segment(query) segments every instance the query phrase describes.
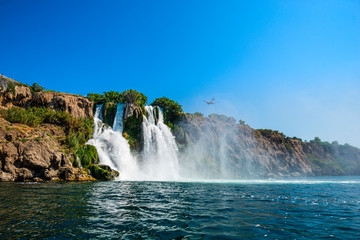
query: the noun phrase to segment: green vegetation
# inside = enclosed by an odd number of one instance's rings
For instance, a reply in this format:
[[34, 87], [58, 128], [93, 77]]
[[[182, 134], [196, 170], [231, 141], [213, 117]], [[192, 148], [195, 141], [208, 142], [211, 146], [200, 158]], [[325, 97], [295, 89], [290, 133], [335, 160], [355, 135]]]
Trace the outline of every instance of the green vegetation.
[[31, 91], [36, 92], [41, 92], [45, 89], [43, 87], [36, 83], [32, 83], [34, 84], [30, 87]]
[[141, 132], [141, 130], [142, 118], [135, 118], [137, 117], [133, 115], [125, 120], [124, 123], [124, 132], [125, 137], [129, 142], [130, 147], [133, 149], [135, 149], [140, 150]]
[[286, 135], [281, 132], [277, 131], [278, 130], [264, 129], [257, 129], [261, 134], [263, 136], [267, 138], [270, 138], [276, 136], [281, 137], [283, 139], [287, 138], [286, 137]]
[[75, 150], [79, 148], [82, 143], [84, 143], [83, 138], [84, 140], [84, 136], [83, 133], [79, 132], [69, 132], [71, 133], [67, 134], [65, 139], [64, 142], [68, 147], [69, 149], [73, 149]]
[[195, 112], [193, 115], [196, 117], [201, 117], [199, 118], [203, 117], [203, 114], [199, 112]]
[[135, 90], [129, 89], [131, 90], [127, 90], [121, 93], [120, 94], [120, 102], [123, 103], [127, 103], [134, 104], [142, 108], [142, 110], [145, 106], [147, 101], [147, 97], [143, 94]]
[[116, 91], [113, 91], [105, 92], [102, 94], [94, 93], [90, 93], [86, 96], [96, 104], [113, 103], [131, 103], [141, 107], [142, 109], [146, 105], [147, 99], [147, 97], [143, 94], [134, 90], [130, 89], [120, 93]]
[[293, 152], [294, 152], [291, 146], [288, 142], [285, 142], [284, 145], [289, 154], [292, 156]]
[[267, 138], [271, 141], [275, 143], [283, 145], [287, 151], [291, 156], [293, 155], [294, 151], [292, 147], [292, 143], [290, 140], [293, 138], [288, 137], [284, 134], [283, 133], [276, 130], [266, 129], [257, 129], [255, 132], [256, 136], [259, 137], [263, 136], [263, 137]]
[[304, 141], [300, 138], [294, 136], [293, 138], [294, 140], [298, 140], [298, 141], [302, 142]]
[[25, 143], [31, 139], [24, 138], [24, 139], [19, 140], [23, 143]]
[[120, 93], [115, 91], [111, 91], [107, 92], [104, 92], [104, 99], [106, 103], [112, 102], [113, 103], [117, 103], [121, 102]]
[[108, 171], [102, 168], [97, 165], [91, 165], [89, 168], [91, 172], [91, 175], [95, 178], [99, 180], [112, 180], [111, 177], [111, 173]]
[[113, 124], [117, 109], [117, 107], [116, 103], [110, 102], [106, 102], [103, 107], [102, 112], [103, 118], [103, 122], [109, 126], [113, 126]]
[[115, 177], [119, 176], [119, 174], [118, 172], [113, 170], [109, 167], [105, 165], [90, 165], [89, 168], [93, 177], [99, 180], [114, 180], [115, 178]]
[[239, 121], [239, 125], [245, 126], [246, 125], [245, 122], [246, 121], [240, 120]]
[[211, 119], [218, 120], [216, 121], [221, 121], [226, 123], [235, 124], [236, 122], [235, 118], [221, 114], [220, 114], [213, 113], [208, 116]]
[[170, 99], [165, 97], [161, 97], [154, 100], [151, 104], [152, 106], [156, 106], [160, 107], [163, 111], [164, 115], [164, 120], [165, 124], [166, 124], [172, 128], [173, 128], [173, 124], [177, 122], [180, 118], [182, 112], [183, 114], [182, 106], [176, 102]]
[[139, 107], [136, 109], [138, 118], [134, 115], [124, 120], [124, 130], [123, 128], [125, 138], [128, 140], [130, 145], [132, 149], [139, 149], [141, 140], [141, 132], [142, 116], [147, 101], [147, 97], [143, 94], [132, 89], [130, 89], [120, 93], [115, 91], [104, 92], [103, 94], [91, 93], [86, 96], [97, 104], [104, 104], [103, 109], [102, 107], [103, 122], [109, 126], [113, 126], [114, 120], [116, 114], [117, 108], [117, 103], [124, 103], [133, 104]]
[[87, 99], [88, 98], [94, 102], [96, 104], [94, 105], [103, 104], [105, 101], [105, 96], [102, 94], [94, 93], [90, 93], [87, 95]]
[[4, 118], [8, 121], [12, 123], [18, 123], [25, 124], [31, 127], [36, 127], [43, 123], [55, 124], [64, 128], [66, 134], [66, 138], [64, 142], [69, 148], [75, 150], [85, 143], [86, 141], [90, 139], [93, 129], [93, 120], [90, 118], [75, 118], [70, 114], [66, 112], [62, 111], [54, 111], [48, 108], [42, 107], [31, 107], [26, 109], [17, 107], [13, 107], [6, 110], [1, 113]]
[[86, 145], [79, 147], [76, 153], [76, 154], [80, 161], [83, 168], [88, 168], [90, 165], [98, 163], [98, 156], [97, 151], [95, 147], [91, 145]]
[[319, 157], [314, 154], [309, 154], [307, 155], [309, 159], [312, 163], [313, 163], [316, 170], [320, 172], [324, 175], [342, 175], [345, 173], [344, 170], [338, 161], [332, 161], [328, 159]]
[[12, 92], [15, 96], [16, 91], [15, 93], [15, 87], [14, 83], [10, 82], [8, 82], [6, 92]]
[[310, 140], [310, 142], [315, 143], [321, 143], [321, 139], [319, 137], [315, 137], [314, 140]]

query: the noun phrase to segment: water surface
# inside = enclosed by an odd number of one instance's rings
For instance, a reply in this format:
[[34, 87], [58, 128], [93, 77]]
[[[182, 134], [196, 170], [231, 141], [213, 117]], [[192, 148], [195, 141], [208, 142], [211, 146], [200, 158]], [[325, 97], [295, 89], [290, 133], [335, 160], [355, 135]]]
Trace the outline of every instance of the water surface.
[[59, 239], [63, 238], [88, 239], [231, 239], [247, 238], [254, 239], [323, 239], [360, 239], [360, 177], [333, 177], [290, 180], [215, 181], [189, 182], [122, 182], [118, 181], [106, 182], [71, 183], [0, 183], [0, 238], [31, 238], [35, 239], [42, 238]]

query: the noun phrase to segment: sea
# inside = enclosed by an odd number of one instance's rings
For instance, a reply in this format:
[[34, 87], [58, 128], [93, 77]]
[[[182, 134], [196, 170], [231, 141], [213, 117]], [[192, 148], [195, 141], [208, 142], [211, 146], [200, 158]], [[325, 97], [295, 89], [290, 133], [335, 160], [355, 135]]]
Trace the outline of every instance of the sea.
[[360, 239], [360, 176], [349, 177], [322, 177], [286, 179], [234, 180], [189, 180], [177, 182], [138, 181], [54, 182], [0, 183], [0, 239]]

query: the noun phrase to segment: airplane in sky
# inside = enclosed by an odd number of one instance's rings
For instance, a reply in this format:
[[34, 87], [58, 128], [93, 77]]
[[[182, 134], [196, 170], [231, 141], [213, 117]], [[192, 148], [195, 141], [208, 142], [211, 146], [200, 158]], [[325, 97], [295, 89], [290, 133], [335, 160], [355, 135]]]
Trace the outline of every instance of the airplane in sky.
[[211, 101], [207, 101], [203, 100], [206, 104], [210, 105], [216, 103], [215, 100], [214, 96]]

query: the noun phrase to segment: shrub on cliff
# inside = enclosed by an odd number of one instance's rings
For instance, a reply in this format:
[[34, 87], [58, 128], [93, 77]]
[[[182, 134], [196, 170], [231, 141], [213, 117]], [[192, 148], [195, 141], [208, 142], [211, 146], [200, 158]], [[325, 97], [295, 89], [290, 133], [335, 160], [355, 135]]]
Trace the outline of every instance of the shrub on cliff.
[[80, 161], [83, 168], [88, 168], [90, 165], [98, 163], [98, 155], [97, 151], [95, 147], [91, 145], [85, 145], [81, 147], [76, 151], [76, 154]]
[[214, 119], [220, 121], [228, 123], [235, 124], [236, 122], [235, 118], [231, 117], [221, 114], [220, 114], [213, 113], [208, 116], [210, 119]]
[[121, 102], [121, 100], [120, 93], [115, 91], [110, 91], [108, 92], [104, 92], [104, 98], [106, 103], [112, 102], [113, 103], [117, 103]]
[[130, 145], [132, 149], [135, 149], [140, 150], [140, 143], [142, 135], [141, 129], [142, 119], [141, 117], [137, 118], [133, 115], [125, 120], [124, 123], [124, 133], [125, 133], [127, 137], [126, 138], [129, 142]]
[[103, 122], [107, 124], [109, 126], [113, 126], [115, 115], [116, 115], [117, 107], [116, 103], [108, 102], [106, 102], [103, 107], [102, 110]]
[[41, 124], [44, 123], [54, 124], [63, 127], [67, 136], [64, 143], [68, 145], [70, 149], [71, 148], [76, 149], [81, 145], [85, 143], [91, 136], [93, 129], [93, 120], [90, 118], [75, 118], [70, 114], [64, 111], [54, 111], [48, 108], [42, 107], [31, 107], [26, 109], [17, 107], [12, 107], [2, 112], [2, 116], [8, 121], [12, 123], [20, 123], [25, 124], [31, 127], [36, 127]]
[[9, 82], [7, 86], [6, 92], [12, 92], [15, 96], [15, 85], [11, 82]]
[[170, 122], [172, 124], [178, 120], [182, 112], [183, 112], [182, 107], [181, 105], [174, 101], [166, 97], [162, 97], [154, 100], [151, 104], [153, 106], [159, 106], [163, 110], [165, 121], [165, 123], [169, 125]]
[[239, 125], [245, 126], [246, 125], [244, 120], [239, 120]]
[[310, 142], [315, 143], [321, 143], [322, 142], [320, 138], [319, 137], [315, 137], [314, 140], [310, 140]]
[[141, 107], [143, 109], [146, 104], [147, 100], [147, 97], [142, 93], [135, 91], [137, 90], [129, 89], [131, 90], [122, 91], [124, 92], [120, 93], [120, 102], [125, 103], [131, 103]]
[[64, 142], [69, 148], [70, 149], [77, 149], [79, 148], [81, 144], [80, 142], [82, 142], [84, 138], [84, 135], [80, 132], [69, 132], [71, 133], [67, 134], [65, 139]]
[[295, 140], [299, 140], [297, 141], [303, 142], [303, 140], [302, 139], [295, 136], [292, 138]]
[[30, 108], [26, 109], [17, 107], [12, 107], [2, 112], [2, 116], [8, 121], [12, 123], [21, 123], [27, 125], [31, 127], [35, 127], [42, 123], [44, 121], [44, 117], [43, 114], [38, 114], [40, 111], [39, 112], [37, 108]]
[[286, 137], [286, 135], [281, 132], [277, 131], [278, 130], [264, 129], [257, 129], [261, 134], [263, 136], [267, 138], [272, 138], [277, 137], [283, 139], [287, 138]]
[[91, 93], [88, 94], [87, 97], [92, 100], [95, 104], [114, 103], [131, 103], [141, 107], [143, 109], [147, 101], [147, 97], [144, 94], [132, 89], [130, 89], [120, 93], [116, 91], [114, 91], [104, 92], [103, 94]]
[[195, 112], [193, 115], [196, 117], [202, 118], [203, 116], [203, 114], [199, 112]]
[[94, 102], [96, 104], [103, 104], [105, 101], [105, 96], [101, 94], [95, 93], [90, 93], [87, 95], [87, 99], [88, 98]]
[[30, 87], [31, 91], [36, 92], [40, 92], [44, 90], [44, 88], [38, 84], [36, 83], [32, 83], [34, 84]]
[[108, 92], [104, 92], [103, 94], [93, 93], [89, 93], [86, 97], [93, 101], [96, 105], [100, 104], [109, 103], [117, 103], [121, 102], [120, 93], [115, 91], [110, 91]]

